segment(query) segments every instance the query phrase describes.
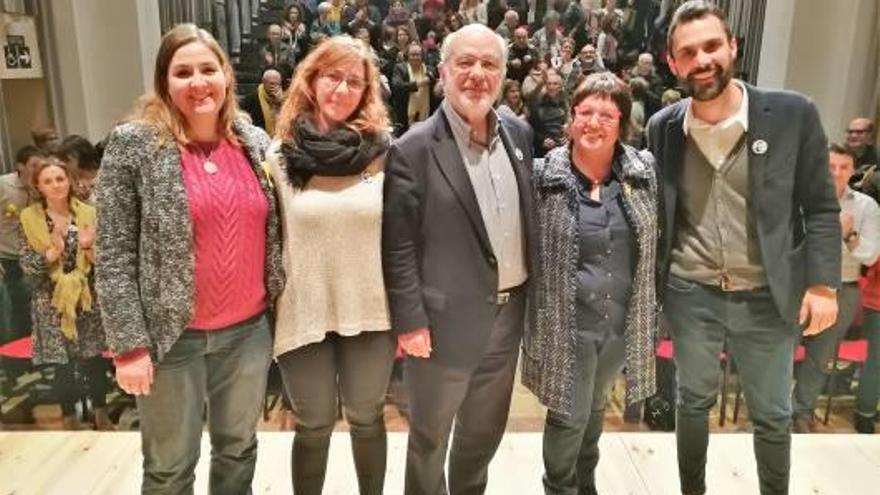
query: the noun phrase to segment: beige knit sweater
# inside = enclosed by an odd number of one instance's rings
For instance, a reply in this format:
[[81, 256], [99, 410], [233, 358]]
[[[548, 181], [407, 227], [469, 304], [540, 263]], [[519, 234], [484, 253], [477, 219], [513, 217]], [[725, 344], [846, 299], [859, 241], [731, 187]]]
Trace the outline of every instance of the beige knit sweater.
[[283, 231], [283, 265], [287, 278], [286, 286], [277, 300], [274, 357], [302, 346], [322, 341], [328, 332], [351, 336], [366, 331], [385, 331], [391, 329], [381, 265], [381, 224], [384, 157], [376, 158], [363, 175], [340, 177], [313, 176], [304, 189], [294, 189], [288, 182], [284, 160], [279, 151], [280, 145], [277, 141], [271, 145], [267, 155], [279, 200]]

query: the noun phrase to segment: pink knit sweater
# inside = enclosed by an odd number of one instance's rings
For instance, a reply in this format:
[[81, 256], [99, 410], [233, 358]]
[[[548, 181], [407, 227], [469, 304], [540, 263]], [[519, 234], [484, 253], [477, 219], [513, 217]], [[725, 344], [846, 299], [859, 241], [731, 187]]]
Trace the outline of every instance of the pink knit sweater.
[[[268, 203], [244, 151], [227, 140], [222, 140], [207, 158], [201, 150], [181, 149], [182, 174], [189, 201], [189, 208], [193, 231], [195, 262], [195, 306], [194, 317], [187, 327], [202, 330], [217, 330], [239, 323], [258, 314], [266, 309], [264, 276], [266, 231]], [[213, 163], [214, 167], [204, 165], [207, 160]]]

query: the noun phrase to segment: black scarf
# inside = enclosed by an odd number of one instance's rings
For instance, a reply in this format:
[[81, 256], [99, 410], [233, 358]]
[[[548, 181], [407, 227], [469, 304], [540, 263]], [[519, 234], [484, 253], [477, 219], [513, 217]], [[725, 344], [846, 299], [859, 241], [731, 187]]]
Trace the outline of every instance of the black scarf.
[[372, 160], [387, 150], [389, 143], [387, 135], [383, 133], [362, 133], [346, 127], [335, 129], [328, 132], [321, 132], [316, 128], [310, 115], [302, 115], [291, 125], [291, 138], [284, 140], [281, 146], [281, 152], [285, 159], [288, 179], [292, 186], [302, 188], [313, 175], [326, 176], [350, 176], [363, 172]]

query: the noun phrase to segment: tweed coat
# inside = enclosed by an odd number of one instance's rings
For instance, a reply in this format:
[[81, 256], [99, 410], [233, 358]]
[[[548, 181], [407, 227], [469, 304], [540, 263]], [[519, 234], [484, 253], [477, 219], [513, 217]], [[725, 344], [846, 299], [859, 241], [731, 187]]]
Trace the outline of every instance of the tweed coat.
[[[192, 226], [187, 195], [182, 175], [180, 150], [174, 140], [161, 141], [155, 129], [143, 123], [129, 122], [116, 127], [111, 134], [100, 169], [97, 192], [98, 230], [96, 249], [96, 289], [102, 304], [101, 312], [108, 345], [114, 353], [120, 354], [141, 347], [149, 348], [153, 357], [159, 362], [177, 340], [194, 314], [194, 252]], [[270, 140], [264, 131], [240, 118], [234, 122], [233, 128], [267, 199], [269, 208], [266, 226], [265, 278], [267, 303], [271, 306], [284, 284], [281, 256], [280, 223], [276, 198], [271, 180], [262, 167]]]
[[[559, 147], [550, 152], [545, 160], [535, 161], [534, 178], [539, 231], [538, 240], [538, 280], [531, 285], [529, 323], [523, 341], [522, 381], [546, 407], [563, 414], [571, 414], [576, 372], [576, 292], [579, 245], [577, 227], [578, 218], [577, 179], [571, 168], [569, 147]], [[622, 144], [617, 155], [623, 175], [623, 207], [625, 216], [636, 237], [638, 255], [624, 329], [627, 403], [644, 400], [655, 392], [654, 339], [658, 323], [657, 280], [658, 213], [659, 205], [658, 183], [652, 155]]]

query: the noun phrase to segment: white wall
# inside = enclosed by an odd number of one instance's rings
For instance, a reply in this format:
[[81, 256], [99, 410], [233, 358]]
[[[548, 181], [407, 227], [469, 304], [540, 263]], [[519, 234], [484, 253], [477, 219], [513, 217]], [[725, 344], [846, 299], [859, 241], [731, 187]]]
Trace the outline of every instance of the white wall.
[[152, 64], [160, 42], [158, 4], [152, 1], [134, 0], [53, 0], [43, 3], [48, 11], [52, 58], [57, 70], [53, 77], [57, 94], [54, 102], [61, 107], [56, 114], [60, 117], [59, 129], [63, 134], [79, 133], [93, 140], [102, 139], [114, 122], [125, 116], [131, 109], [136, 98], [152, 85]]
[[829, 140], [843, 140], [842, 132], [850, 120], [858, 115], [877, 119], [876, 101], [878, 68], [877, 50], [880, 9], [880, 0], [843, 0], [832, 2], [825, 0], [768, 0], [758, 82], [762, 86], [791, 89], [808, 95], [817, 103]]

